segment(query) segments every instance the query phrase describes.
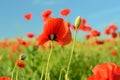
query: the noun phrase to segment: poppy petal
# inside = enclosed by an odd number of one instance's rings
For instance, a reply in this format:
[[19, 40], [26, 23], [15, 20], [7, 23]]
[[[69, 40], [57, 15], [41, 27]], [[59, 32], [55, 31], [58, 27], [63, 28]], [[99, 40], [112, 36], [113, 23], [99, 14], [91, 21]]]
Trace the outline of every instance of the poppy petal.
[[24, 15], [24, 18], [27, 20], [31, 20], [32, 16], [32, 14], [30, 13], [28, 13]]
[[62, 39], [58, 41], [59, 44], [63, 46], [66, 45], [72, 41], [72, 39], [71, 34], [70, 29]]

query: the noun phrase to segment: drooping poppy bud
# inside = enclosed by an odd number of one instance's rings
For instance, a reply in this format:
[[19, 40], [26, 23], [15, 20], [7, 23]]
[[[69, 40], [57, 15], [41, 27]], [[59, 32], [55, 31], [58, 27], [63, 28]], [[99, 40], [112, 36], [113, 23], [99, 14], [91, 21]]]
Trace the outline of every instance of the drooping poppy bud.
[[24, 54], [23, 54], [20, 56], [20, 60], [25, 60], [26, 59], [26, 55]]

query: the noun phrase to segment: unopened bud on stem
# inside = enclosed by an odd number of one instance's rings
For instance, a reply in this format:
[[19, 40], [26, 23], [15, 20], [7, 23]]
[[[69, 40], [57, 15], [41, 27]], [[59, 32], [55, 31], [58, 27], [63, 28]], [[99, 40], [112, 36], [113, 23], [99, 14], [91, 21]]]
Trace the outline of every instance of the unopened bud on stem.
[[82, 17], [78, 16], [75, 21], [75, 24], [74, 25], [76, 29], [78, 29], [81, 23], [81, 18]]
[[20, 60], [25, 60], [26, 59], [26, 55], [24, 54], [23, 54], [20, 56]]

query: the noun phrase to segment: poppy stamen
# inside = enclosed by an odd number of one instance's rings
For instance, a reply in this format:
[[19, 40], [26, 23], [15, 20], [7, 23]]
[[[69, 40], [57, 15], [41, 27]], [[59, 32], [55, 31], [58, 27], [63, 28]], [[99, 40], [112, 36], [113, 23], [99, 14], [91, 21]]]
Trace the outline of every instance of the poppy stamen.
[[48, 36], [50, 40], [54, 40], [58, 37], [54, 34], [52, 34]]

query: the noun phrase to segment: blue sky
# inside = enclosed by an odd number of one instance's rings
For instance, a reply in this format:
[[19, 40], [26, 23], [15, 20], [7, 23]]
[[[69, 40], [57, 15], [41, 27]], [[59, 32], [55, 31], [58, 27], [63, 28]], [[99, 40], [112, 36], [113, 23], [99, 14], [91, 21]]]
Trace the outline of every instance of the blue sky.
[[[36, 35], [36, 36], [42, 32], [43, 24], [43, 22], [41, 18], [41, 12], [47, 9], [51, 9], [53, 12], [53, 16], [57, 17], [61, 17], [59, 13], [60, 10], [65, 8], [69, 8], [71, 9], [71, 13], [70, 14], [66, 19], [72, 23], [74, 23], [75, 18], [79, 15], [80, 16], [86, 18], [89, 25], [90, 25], [95, 29], [102, 31], [104, 28], [104, 26], [111, 24], [109, 23], [114, 23], [119, 27], [120, 25], [120, 0], [1, 0], [0, 3], [0, 39], [3, 38], [8, 37], [12, 38], [18, 35], [25, 37], [26, 33], [31, 32], [35, 33]], [[27, 13], [32, 13], [33, 15], [32, 20], [30, 21], [25, 20], [23, 16]], [[120, 29], [118, 30], [119, 31]]]

